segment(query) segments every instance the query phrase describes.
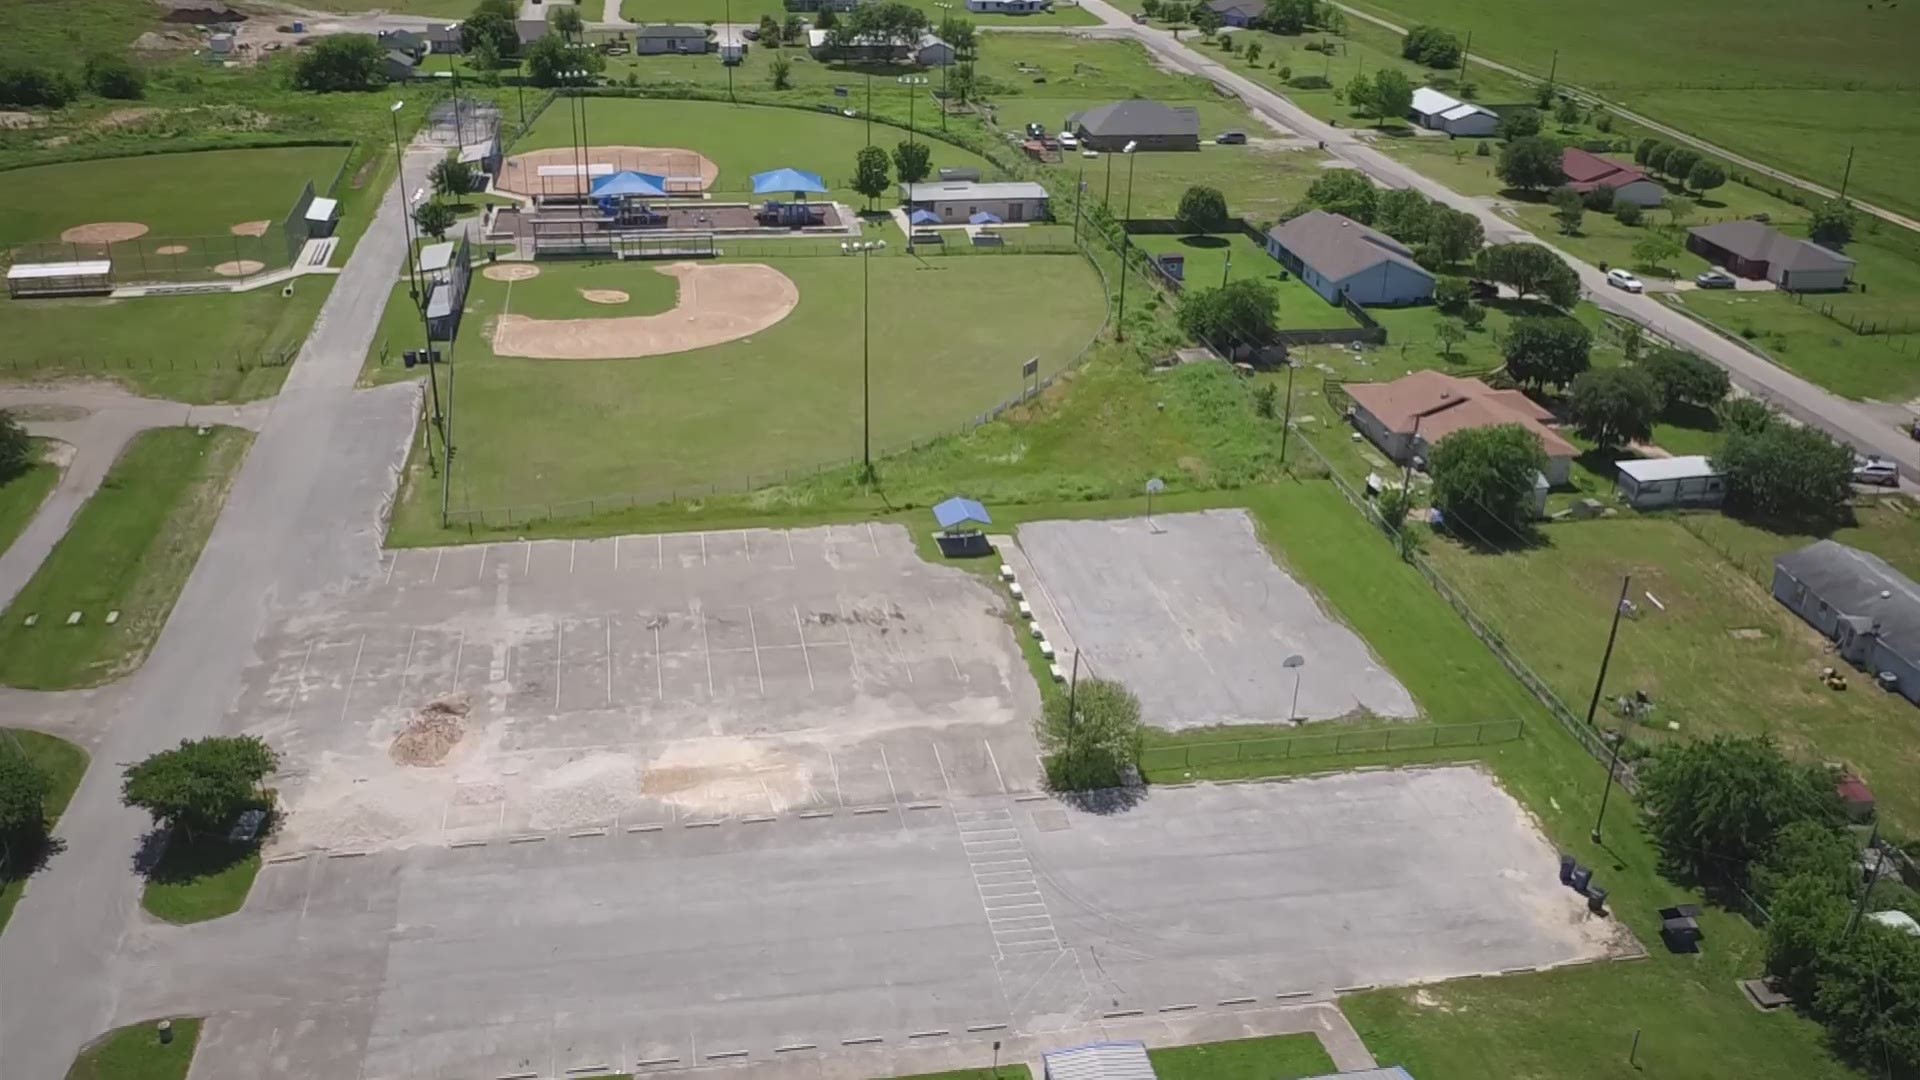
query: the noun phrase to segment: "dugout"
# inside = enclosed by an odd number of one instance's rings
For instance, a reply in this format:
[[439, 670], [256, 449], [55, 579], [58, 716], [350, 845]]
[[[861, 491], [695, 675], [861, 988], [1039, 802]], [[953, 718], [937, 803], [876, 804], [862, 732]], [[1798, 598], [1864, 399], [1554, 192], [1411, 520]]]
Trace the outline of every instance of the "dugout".
[[10, 297], [17, 299], [24, 298], [107, 294], [112, 291], [112, 264], [110, 260], [81, 260], [56, 262], [15, 264], [7, 270], [7, 284]]

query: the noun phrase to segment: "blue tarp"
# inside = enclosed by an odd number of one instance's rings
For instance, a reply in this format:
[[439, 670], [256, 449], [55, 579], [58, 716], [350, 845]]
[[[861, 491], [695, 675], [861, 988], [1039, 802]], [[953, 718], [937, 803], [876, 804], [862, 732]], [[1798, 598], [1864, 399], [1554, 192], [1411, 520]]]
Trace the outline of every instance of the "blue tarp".
[[930, 211], [922, 209], [913, 211], [909, 219], [911, 225], [935, 224], [940, 222], [940, 217]]
[[595, 198], [602, 198], [624, 196], [639, 196], [662, 197], [666, 195], [664, 177], [629, 171], [623, 171], [602, 178], [592, 184], [590, 191]]
[[1002, 223], [1002, 218], [990, 212], [980, 211], [969, 216], [969, 223], [974, 225], [995, 224]]
[[753, 193], [758, 194], [793, 193], [825, 193], [829, 190], [819, 175], [791, 168], [783, 168], [752, 175]]
[[938, 525], [943, 529], [950, 529], [963, 524], [991, 524], [991, 518], [982, 504], [974, 500], [956, 496], [937, 504], [933, 509]]

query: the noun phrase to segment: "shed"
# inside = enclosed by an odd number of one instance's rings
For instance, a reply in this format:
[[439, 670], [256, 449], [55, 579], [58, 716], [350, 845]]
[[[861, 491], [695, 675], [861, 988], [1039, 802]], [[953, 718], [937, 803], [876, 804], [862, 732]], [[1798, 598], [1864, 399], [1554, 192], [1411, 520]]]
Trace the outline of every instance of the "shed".
[[303, 216], [310, 237], [323, 238], [332, 236], [339, 219], [339, 203], [337, 199], [325, 197], [315, 197], [309, 204]]
[[1408, 116], [1421, 127], [1442, 131], [1454, 136], [1482, 137], [1496, 135], [1500, 118], [1496, 113], [1484, 107], [1464, 102], [1430, 87], [1422, 87], [1415, 90]]
[[986, 183], [963, 181], [959, 182], [927, 182], [902, 185], [902, 197], [908, 211], [925, 210], [938, 216], [939, 221], [956, 224], [968, 221], [976, 214], [988, 213], [1005, 222], [1045, 221], [1050, 217], [1050, 197], [1046, 188], [1039, 183], [1027, 181]]
[[7, 268], [7, 283], [9, 295], [14, 298], [90, 295], [106, 294], [112, 291], [111, 277], [112, 261], [103, 259], [36, 263], [19, 263]]
[[418, 58], [407, 52], [400, 50], [389, 50], [385, 53], [382, 64], [385, 77], [392, 82], [404, 82], [413, 78], [417, 70]]
[[1885, 687], [1920, 705], [1920, 587], [1878, 556], [1828, 539], [1776, 558], [1772, 590], [1774, 597], [1835, 642], [1840, 656], [1873, 675]]
[[485, 140], [462, 145], [457, 160], [472, 167], [477, 174], [474, 178], [474, 190], [484, 190], [490, 179], [498, 176], [502, 159], [501, 147], [498, 137], [494, 136]]
[[454, 242], [448, 241], [425, 245], [420, 251], [418, 257], [418, 269], [423, 273], [434, 275], [436, 279], [443, 279], [452, 263], [455, 247]]
[[1848, 773], [1837, 782], [1834, 790], [1849, 818], [1855, 821], [1864, 821], [1872, 817], [1876, 806], [1876, 800], [1868, 784], [1859, 776]]
[[1622, 500], [1637, 509], [1653, 509], [1672, 506], [1717, 506], [1724, 500], [1725, 487], [1722, 475], [1705, 455], [1686, 455], [1666, 458], [1623, 460], [1617, 463], [1616, 481]]
[[1043, 1080], [1158, 1080], [1143, 1041], [1096, 1043], [1043, 1054]]

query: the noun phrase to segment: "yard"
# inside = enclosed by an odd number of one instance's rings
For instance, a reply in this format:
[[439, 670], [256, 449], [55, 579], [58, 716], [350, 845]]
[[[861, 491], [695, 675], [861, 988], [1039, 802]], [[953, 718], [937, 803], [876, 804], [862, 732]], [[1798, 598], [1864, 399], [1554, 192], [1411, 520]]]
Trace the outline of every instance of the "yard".
[[1748, 342], [1780, 365], [1836, 393], [1858, 399], [1900, 403], [1920, 396], [1920, 337], [1861, 336], [1819, 312], [1820, 296], [1810, 296], [1801, 304], [1780, 293], [1750, 293], [1721, 290], [1674, 294], [1673, 304]]
[[[157, 638], [211, 530], [233, 478], [252, 440], [249, 432], [219, 427], [202, 437], [191, 427], [153, 429], [135, 437], [51, 554], [5, 612], [0, 628], [0, 683], [30, 689], [65, 689], [103, 685], [138, 667]], [[24, 625], [29, 614], [38, 615], [37, 626]], [[80, 622], [68, 624], [71, 612], [80, 614]]]
[[1332, 1075], [1336, 1070], [1334, 1063], [1313, 1034], [1299, 1034], [1156, 1049], [1148, 1053], [1159, 1080], [1296, 1080], [1300, 1078]]
[[[90, 755], [79, 747], [56, 737], [33, 731], [0, 728], [0, 754], [21, 753], [48, 777], [50, 790], [45, 806], [47, 821], [57, 823], [87, 769]], [[0, 873], [0, 933], [4, 929], [27, 884], [27, 878]]]
[[1358, 326], [1344, 309], [1330, 304], [1283, 268], [1267, 251], [1241, 232], [1225, 235], [1182, 236], [1167, 234], [1144, 234], [1131, 236], [1131, 243], [1156, 257], [1173, 253], [1184, 257], [1186, 288], [1199, 289], [1218, 287], [1226, 280], [1260, 280], [1278, 293], [1279, 326], [1289, 329], [1340, 329]]
[[33, 440], [34, 459], [24, 472], [0, 482], [0, 553], [4, 553], [35, 516], [40, 506], [59, 481], [61, 468], [46, 459], [52, 444], [43, 440]]
[[83, 1050], [67, 1073], [66, 1080], [185, 1080], [192, 1061], [203, 1021], [196, 1018], [181, 1018], [172, 1020], [172, 1038], [169, 1043], [161, 1044], [156, 1028], [157, 1021], [141, 1022], [109, 1032]]

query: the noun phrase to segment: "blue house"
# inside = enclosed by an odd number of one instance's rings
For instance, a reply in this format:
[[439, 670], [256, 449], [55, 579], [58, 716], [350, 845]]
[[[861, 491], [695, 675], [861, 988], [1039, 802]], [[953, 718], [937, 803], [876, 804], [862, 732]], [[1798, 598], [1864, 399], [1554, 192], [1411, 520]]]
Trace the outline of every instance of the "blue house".
[[1268, 231], [1267, 251], [1331, 304], [1338, 304], [1343, 294], [1361, 306], [1401, 306], [1431, 302], [1436, 278], [1416, 262], [1410, 249], [1393, 238], [1343, 216], [1315, 209]]

